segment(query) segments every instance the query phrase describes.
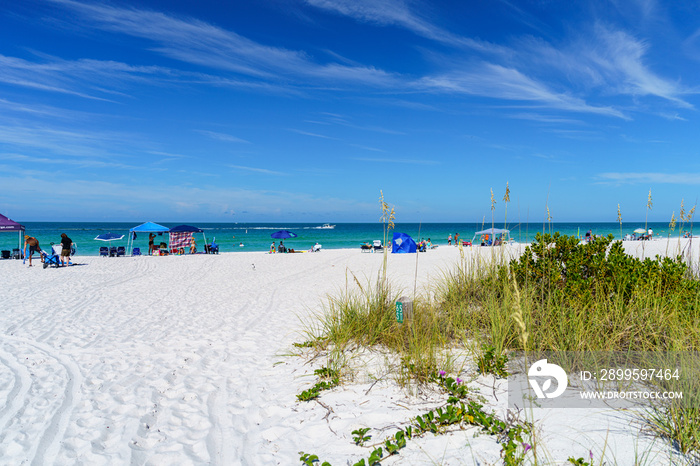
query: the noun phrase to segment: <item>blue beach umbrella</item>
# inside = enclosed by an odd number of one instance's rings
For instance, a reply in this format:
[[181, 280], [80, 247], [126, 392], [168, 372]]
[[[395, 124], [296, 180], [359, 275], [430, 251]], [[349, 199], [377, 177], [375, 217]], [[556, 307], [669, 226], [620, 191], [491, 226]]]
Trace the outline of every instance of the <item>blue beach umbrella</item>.
[[[271, 238], [276, 239], [280, 239], [280, 240], [297, 237], [297, 234], [294, 233], [287, 230], [281, 230], [271, 234]], [[282, 244], [282, 241], [280, 241], [280, 244]]]
[[271, 238], [278, 239], [284, 239], [297, 237], [297, 234], [294, 233], [287, 230], [281, 230], [271, 234]]
[[120, 235], [109, 233], [106, 234], [103, 234], [99, 235], [94, 238], [95, 240], [104, 241], [110, 242], [111, 241], [123, 239], [124, 235]]

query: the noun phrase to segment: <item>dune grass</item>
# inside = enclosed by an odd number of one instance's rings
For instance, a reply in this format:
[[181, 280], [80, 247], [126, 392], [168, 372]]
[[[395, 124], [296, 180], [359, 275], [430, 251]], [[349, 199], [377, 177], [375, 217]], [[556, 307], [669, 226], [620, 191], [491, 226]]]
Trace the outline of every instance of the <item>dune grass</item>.
[[[520, 257], [510, 259], [500, 248], [492, 248], [490, 258], [461, 259], [455, 268], [444, 274], [433, 300], [415, 296], [412, 318], [402, 324], [396, 322], [395, 303], [401, 293], [391, 287], [381, 271], [375, 282], [362, 284], [353, 276], [356, 285], [338, 296], [330, 297], [311, 336], [324, 342], [338, 360], [344, 351], [357, 347], [384, 347], [395, 353], [402, 363], [395, 374], [399, 383], [428, 382], [438, 370], [453, 370], [452, 361], [444, 356], [444, 348], [473, 346], [479, 366], [492, 367], [511, 350], [540, 351], [700, 351], [700, 281], [680, 255], [674, 258], [637, 259], [625, 254], [620, 243], [608, 238], [598, 238], [588, 244], [579, 244], [578, 238], [555, 235], [539, 235]], [[644, 419], [650, 430], [672, 442], [679, 451], [692, 455], [700, 452], [700, 409], [667, 402], [653, 406]]]
[[[314, 346], [328, 353], [329, 366], [339, 371], [344, 364], [346, 353], [356, 348], [387, 348], [402, 362], [391, 369], [400, 384], [433, 382], [439, 371], [454, 372], [454, 361], [445, 350], [452, 348], [471, 349], [479, 371], [505, 377], [504, 365], [509, 351], [628, 352], [648, 352], [700, 351], [700, 274], [689, 252], [680, 248], [681, 231], [689, 224], [691, 233], [694, 207], [686, 213], [682, 201], [680, 213], [679, 245], [674, 257], [636, 259], [625, 253], [620, 242], [614, 242], [612, 236], [581, 244], [579, 238], [542, 232], [520, 257], [508, 257], [504, 247], [492, 247], [486, 257], [475, 255], [467, 260], [460, 246], [461, 260], [436, 283], [437, 294], [431, 300], [413, 292], [413, 314], [403, 323], [396, 322], [395, 303], [402, 293], [391, 287], [387, 277], [387, 251], [385, 247], [383, 265], [375, 282], [362, 283], [353, 276], [356, 286], [330, 298], [307, 333]], [[654, 404], [642, 417], [650, 431], [669, 440], [677, 450], [693, 458], [700, 456], [700, 406], [688, 407], [675, 401]], [[380, 199], [385, 245], [393, 225], [394, 209], [386, 203], [382, 194]], [[496, 199], [491, 191], [492, 217]], [[506, 185], [505, 206], [511, 200]], [[649, 191], [647, 213], [653, 205]], [[547, 218], [551, 223], [551, 215], [547, 206]]]

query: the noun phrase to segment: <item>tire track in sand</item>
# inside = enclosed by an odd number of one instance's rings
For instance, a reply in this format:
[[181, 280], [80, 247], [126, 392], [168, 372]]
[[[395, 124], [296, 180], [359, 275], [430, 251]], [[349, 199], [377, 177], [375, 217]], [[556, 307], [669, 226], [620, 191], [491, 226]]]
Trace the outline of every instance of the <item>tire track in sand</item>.
[[[1, 425], [4, 433], [0, 435], [0, 457], [4, 456], [3, 451], [9, 452], [8, 457], [14, 457], [17, 449], [27, 452], [25, 459], [33, 465], [52, 464], [57, 455], [72, 412], [80, 397], [79, 391], [82, 381], [82, 376], [77, 364], [72, 360], [49, 346], [22, 338], [4, 335], [2, 339], [3, 360], [5, 367], [13, 373], [15, 385], [8, 395], [8, 402], [2, 416], [4, 421]], [[13, 425], [27, 426], [22, 430], [6, 428]]]

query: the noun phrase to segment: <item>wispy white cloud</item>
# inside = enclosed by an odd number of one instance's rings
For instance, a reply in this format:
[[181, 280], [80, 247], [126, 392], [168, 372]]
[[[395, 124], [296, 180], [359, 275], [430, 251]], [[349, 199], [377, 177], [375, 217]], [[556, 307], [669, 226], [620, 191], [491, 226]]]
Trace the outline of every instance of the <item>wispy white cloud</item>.
[[215, 69], [221, 69], [268, 80], [275, 80], [293, 78], [299, 81], [310, 76], [330, 81], [357, 84], [390, 86], [395, 79], [390, 74], [372, 67], [342, 65], [337, 63], [319, 64], [304, 52], [260, 44], [238, 34], [193, 18], [179, 18], [159, 12], [142, 9], [113, 7], [105, 4], [90, 4], [67, 0], [49, 0], [74, 11], [86, 19], [91, 26], [149, 40], [155, 44], [152, 50], [179, 61]]
[[337, 140], [337, 138], [332, 137], [316, 133], [290, 128], [288, 130], [302, 135], [331, 140]]
[[366, 22], [384, 26], [388, 25], [401, 27], [425, 38], [454, 46], [465, 47], [479, 51], [494, 53], [504, 51], [502, 47], [486, 42], [453, 34], [421, 15], [417, 10], [412, 8], [404, 0], [305, 0], [309, 5]]
[[596, 131], [582, 130], [554, 128], [550, 128], [542, 130], [545, 132], [555, 134], [561, 137], [570, 139], [583, 140], [600, 140], [603, 136], [602, 132]]
[[610, 82], [620, 93], [641, 96], [655, 96], [670, 101], [683, 108], [692, 108], [694, 107], [680, 97], [689, 92], [682, 86], [680, 82], [662, 78], [648, 68], [643, 61], [648, 47], [648, 42], [635, 38], [623, 31], [615, 30], [599, 25], [595, 30], [595, 36], [600, 38], [600, 47], [586, 49], [590, 61], [598, 66], [602, 73], [606, 74]]
[[436, 90], [447, 92], [476, 95], [500, 99], [531, 102], [539, 106], [574, 112], [589, 113], [629, 119], [626, 115], [613, 107], [588, 105], [583, 99], [554, 91], [542, 83], [525, 75], [516, 69], [490, 63], [483, 64], [460, 71], [456, 71], [446, 74], [422, 78], [419, 83], [427, 90]]
[[67, 94], [95, 100], [110, 101], [117, 96], [126, 96], [123, 92], [117, 90], [126, 82], [143, 83], [157, 76], [162, 78], [171, 74], [170, 70], [164, 68], [152, 66], [134, 66], [118, 62], [86, 59], [74, 60], [66, 60], [55, 57], [38, 54], [37, 61], [31, 61], [19, 58], [0, 55], [0, 82], [13, 85], [51, 92]]
[[89, 99], [104, 100], [108, 100], [100, 97], [75, 90], [76, 86], [75, 77], [71, 77], [67, 73], [63, 73], [51, 64], [39, 64], [27, 61], [22, 59], [0, 55], [0, 82], [16, 86], [31, 88], [37, 90], [67, 94]]
[[386, 134], [397, 135], [405, 135], [405, 132], [374, 125], [363, 125], [354, 123], [347, 117], [340, 115], [330, 113], [322, 113], [327, 119], [324, 121], [309, 121], [309, 122], [328, 125], [329, 124], [333, 124], [347, 127], [364, 131], [368, 131]]
[[81, 112], [69, 109], [55, 107], [42, 104], [31, 104], [12, 101], [0, 98], [0, 109], [9, 113], [11, 112], [15, 114], [25, 116], [29, 115], [33, 118], [47, 118], [53, 120], [59, 119], [92, 118], [96, 116], [91, 113]]
[[620, 184], [672, 184], [695, 185], [700, 184], [700, 173], [670, 173], [648, 172], [609, 172], [597, 174], [596, 179], [601, 182]]
[[355, 144], [349, 144], [353, 147], [356, 147], [364, 150], [376, 152], [386, 152], [385, 150], [373, 147], [363, 145]]
[[390, 158], [380, 158], [358, 157], [352, 157], [353, 160], [378, 163], [398, 163], [403, 164], [426, 165], [437, 165], [441, 163], [435, 160], [421, 159], [412, 159]]
[[[581, 78], [576, 84], [588, 87], [592, 82], [605, 87], [607, 92], [636, 96], [655, 96], [669, 101], [683, 108], [693, 108], [682, 96], [693, 91], [682, 86], [680, 82], [664, 78], [650, 70], [643, 60], [648, 46], [645, 41], [636, 39], [626, 32], [597, 24], [591, 33], [586, 33], [584, 38], [556, 48], [547, 42], [529, 37], [521, 38], [511, 46], [492, 44], [458, 36], [441, 28], [422, 16], [420, 11], [403, 0], [305, 0], [308, 4], [365, 22], [386, 26], [391, 25], [402, 27], [429, 39], [454, 45], [465, 46], [484, 53], [502, 69], [510, 69], [523, 76], [527, 75], [530, 82], [526, 87], [532, 90], [535, 83], [538, 88], [546, 87], [537, 79], [537, 66], [547, 65], [546, 72], [557, 72], [562, 79]], [[621, 117], [622, 113], [611, 108], [584, 105], [569, 98], [562, 98], [554, 92], [555, 98], [542, 100], [564, 110], [601, 112]], [[647, 18], [656, 10], [655, 1], [645, 1], [636, 2], [643, 17]], [[498, 98], [501, 93], [494, 89], [489, 90], [482, 87], [480, 94]], [[482, 68], [470, 74], [483, 77], [486, 81], [491, 73]], [[509, 4], [519, 17], [533, 18], [523, 10]], [[449, 76], [427, 77], [433, 81], [454, 81]], [[521, 98], [525, 94], [518, 92]]]
[[[76, 177], [64, 178], [56, 177], [52, 171], [15, 172], [10, 177], [0, 164], [0, 185], [7, 194], [4, 200], [12, 203], [14, 209], [38, 219], [55, 218], [56, 209], [61, 206], [69, 205], [71, 211], [62, 215], [62, 220], [102, 218], [107, 211], [111, 221], [130, 220], [141, 218], [154, 218], [164, 222], [189, 218], [195, 220], [219, 219], [234, 212], [250, 211], [258, 220], [283, 217], [296, 218], [303, 214], [318, 221], [327, 216], [329, 211], [338, 216], [357, 215], [358, 211], [371, 211], [374, 206], [370, 203], [328, 196], [319, 196], [303, 192], [244, 189], [206, 185], [189, 186], [165, 182], [143, 183], [123, 183], [110, 180], [93, 180]], [[37, 198], [43, 199], [41, 203], [36, 203]]]
[[287, 173], [261, 168], [236, 165], [229, 165], [227, 166], [236, 170], [241, 170], [270, 175], [286, 176], [290, 175]]
[[665, 78], [653, 71], [647, 63], [647, 56], [650, 44], [647, 40], [639, 39], [624, 30], [599, 23], [589, 27], [584, 26], [583, 31], [563, 39], [563, 43], [556, 46], [541, 39], [530, 37], [523, 38], [518, 45], [518, 53], [513, 55], [514, 66], [528, 70], [534, 74], [556, 76], [563, 83], [567, 82], [585, 91], [599, 90], [602, 96], [622, 95], [635, 97], [652, 96], [666, 100], [681, 108], [694, 108], [682, 98], [697, 91], [683, 85], [679, 80]]
[[580, 120], [569, 118], [560, 117], [535, 113], [518, 113], [516, 114], [507, 115], [511, 118], [523, 120], [527, 120], [534, 121], [542, 123], [555, 124], [571, 124], [580, 125], [585, 123]]
[[[368, 23], [405, 28], [431, 40], [468, 48], [482, 57], [472, 55], [467, 66], [443, 57], [434, 61], [443, 65], [443, 71], [415, 78], [348, 60], [325, 63], [303, 51], [259, 43], [231, 31], [197, 19], [130, 7], [122, 8], [108, 4], [85, 3], [73, 0], [48, 0], [74, 12], [81, 19], [80, 26], [96, 28], [151, 41], [150, 50], [179, 61], [198, 66], [247, 76], [249, 80], [145, 67], [128, 69], [122, 64], [111, 64], [117, 71], [132, 77], [169, 72], [174, 78], [223, 86], [245, 86], [262, 90], [297, 92], [368, 87], [396, 92], [434, 92], [482, 96], [497, 99], [529, 102], [530, 106], [628, 119], [634, 105], [624, 112], [618, 107], [595, 103], [588, 91], [599, 87], [598, 99], [613, 95], [656, 96], [683, 108], [693, 108], [683, 97], [691, 92], [677, 81], [664, 78], [650, 69], [645, 63], [647, 44], [622, 31], [598, 25], [592, 34], [586, 34], [584, 39], [571, 38], [556, 47], [542, 39], [520, 38], [509, 45], [497, 45], [455, 35], [437, 25], [412, 4], [402, 0], [306, 0], [307, 4]], [[18, 80], [10, 76], [7, 80], [55, 88], [57, 92], [82, 92], [75, 86], [61, 85], [60, 81], [31, 80], [27, 75]]]
[[147, 147], [147, 143], [139, 135], [113, 131], [98, 131], [82, 130], [77, 128], [67, 129], [53, 125], [0, 125], [0, 141], [9, 147], [20, 148], [15, 152], [24, 152], [29, 149], [36, 149], [58, 155], [98, 159], [111, 156], [121, 149], [128, 145]]
[[208, 137], [217, 140], [225, 142], [241, 143], [250, 144], [250, 142], [246, 140], [228, 134], [204, 130], [195, 130], [195, 131]]
[[[85, 168], [113, 168], [133, 170], [141, 169], [144, 167], [138, 166], [130, 165], [113, 161], [81, 158], [66, 158], [40, 157], [14, 153], [0, 153], [0, 160], [18, 162], [22, 165], [31, 165], [44, 164], [63, 167], [67, 166]], [[16, 167], [12, 171], [16, 171]]]

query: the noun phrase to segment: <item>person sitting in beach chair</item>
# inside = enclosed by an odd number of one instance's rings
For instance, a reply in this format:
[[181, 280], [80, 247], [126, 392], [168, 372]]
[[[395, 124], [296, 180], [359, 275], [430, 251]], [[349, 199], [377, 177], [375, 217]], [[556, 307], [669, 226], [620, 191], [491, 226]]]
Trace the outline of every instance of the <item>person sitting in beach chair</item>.
[[311, 251], [314, 252], [320, 252], [322, 247], [317, 241], [314, 246], [313, 246]]
[[287, 248], [284, 246], [283, 241], [280, 241], [280, 243], [277, 252], [281, 253], [285, 253], [287, 252]]

